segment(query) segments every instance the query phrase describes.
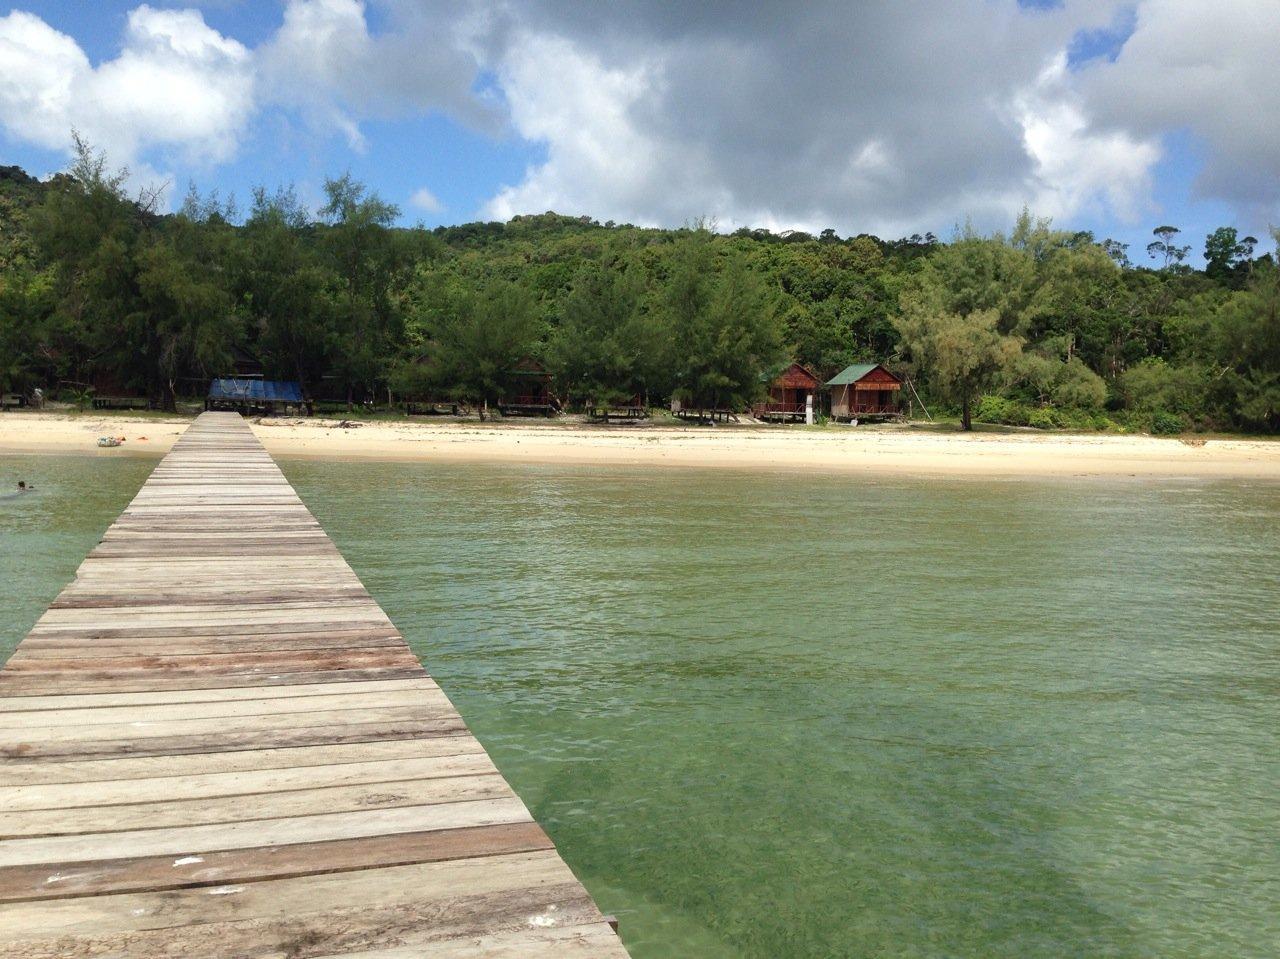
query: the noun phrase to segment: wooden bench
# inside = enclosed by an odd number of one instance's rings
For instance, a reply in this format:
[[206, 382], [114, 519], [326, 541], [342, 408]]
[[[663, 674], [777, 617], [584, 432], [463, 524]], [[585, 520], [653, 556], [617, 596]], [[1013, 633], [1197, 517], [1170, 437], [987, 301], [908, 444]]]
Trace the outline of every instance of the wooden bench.
[[152, 408], [151, 401], [145, 397], [103, 396], [94, 396], [92, 400], [92, 408], [96, 410], [148, 410]]
[[728, 422], [736, 423], [740, 422], [735, 411], [724, 409], [702, 410], [685, 408], [674, 412], [674, 415], [683, 420], [703, 423]]
[[461, 406], [457, 401], [446, 400], [405, 403], [404, 408], [407, 416], [453, 415], [456, 416], [460, 414]]
[[608, 423], [610, 420], [627, 421], [633, 422], [649, 418], [650, 413], [647, 407], [639, 406], [601, 406], [589, 407], [588, 416], [592, 421]]

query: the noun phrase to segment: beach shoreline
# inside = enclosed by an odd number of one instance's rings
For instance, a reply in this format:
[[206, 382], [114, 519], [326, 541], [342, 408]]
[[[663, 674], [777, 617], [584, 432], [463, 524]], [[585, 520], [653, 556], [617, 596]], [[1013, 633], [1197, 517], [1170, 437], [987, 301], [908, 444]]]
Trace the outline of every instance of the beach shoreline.
[[[650, 425], [599, 426], [577, 423], [354, 420], [345, 428], [341, 420], [278, 418], [252, 421], [253, 430], [271, 454], [283, 458], [456, 463], [533, 463], [574, 466], [733, 468], [751, 470], [973, 477], [1145, 477], [1280, 480], [1280, 442], [1231, 438], [1187, 441], [1138, 435], [1043, 433], [962, 433], [905, 427], [831, 426], [820, 429], [769, 426], [725, 427]], [[0, 414], [0, 454], [88, 453], [105, 456], [159, 455], [169, 450], [191, 418], [22, 412]], [[106, 450], [96, 446], [98, 436], [124, 436], [124, 445]]]

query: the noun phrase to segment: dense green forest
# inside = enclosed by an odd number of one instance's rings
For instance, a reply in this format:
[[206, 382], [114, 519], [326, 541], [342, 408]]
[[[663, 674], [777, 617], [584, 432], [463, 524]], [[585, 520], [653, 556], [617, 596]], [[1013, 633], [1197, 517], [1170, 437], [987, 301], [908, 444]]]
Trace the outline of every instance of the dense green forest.
[[299, 380], [310, 395], [348, 401], [455, 397], [483, 406], [500, 398], [518, 361], [538, 357], [554, 375], [557, 393], [572, 405], [640, 394], [656, 403], [674, 395], [699, 408], [743, 407], [760, 393], [766, 373], [795, 358], [824, 378], [855, 361], [881, 361], [909, 376], [925, 401], [962, 418], [1019, 425], [1174, 432], [1186, 429], [1280, 430], [1280, 274], [1270, 254], [1254, 256], [1258, 240], [1224, 226], [1205, 239], [1205, 270], [1186, 266], [1192, 242], [1172, 226], [1160, 226], [1143, 252], [1023, 215], [1008, 235], [982, 236], [962, 228], [946, 243], [930, 235], [891, 240], [744, 229], [726, 235], [700, 224], [681, 229], [653, 229], [547, 214], [428, 230], [395, 228], [399, 211], [347, 176], [326, 183], [324, 207], [310, 212], [290, 189], [257, 190], [245, 210], [191, 189], [177, 214], [160, 214], [156, 195], [130, 196], [103, 157], [82, 144], [71, 171], [41, 183], [14, 167], [0, 168], [0, 389], [84, 398], [91, 390], [145, 394], [167, 409], [181, 396], [201, 396], [210, 377], [252, 362], [269, 378]]

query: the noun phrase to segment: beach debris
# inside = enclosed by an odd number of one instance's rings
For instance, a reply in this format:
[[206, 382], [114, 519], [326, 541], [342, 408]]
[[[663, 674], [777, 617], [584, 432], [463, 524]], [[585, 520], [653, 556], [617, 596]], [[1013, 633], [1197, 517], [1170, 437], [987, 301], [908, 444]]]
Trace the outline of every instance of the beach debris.
[[104, 436], [97, 439], [97, 446], [105, 448], [117, 447], [125, 443], [125, 437], [120, 437]]
[[339, 422], [336, 426], [336, 428], [345, 429], [351, 429], [358, 428], [364, 424], [345, 419]]

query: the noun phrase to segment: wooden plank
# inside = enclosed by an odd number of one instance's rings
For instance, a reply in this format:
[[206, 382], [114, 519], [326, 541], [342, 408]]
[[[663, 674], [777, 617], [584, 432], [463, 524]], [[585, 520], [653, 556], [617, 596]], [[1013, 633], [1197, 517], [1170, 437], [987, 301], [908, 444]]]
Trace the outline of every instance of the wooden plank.
[[0, 844], [0, 867], [41, 863], [56, 866], [60, 862], [118, 858], [122, 852], [148, 856], [164, 855], [181, 856], [256, 846], [375, 836], [531, 820], [529, 813], [516, 797], [319, 814], [285, 818], [248, 820], [236, 822], [34, 838], [11, 838]]
[[[476, 936], [468, 936], [430, 943], [430, 955], [436, 959], [577, 959], [598, 955], [617, 946], [617, 937], [609, 923], [604, 921], [581, 924], [575, 924]], [[422, 945], [415, 945], [340, 954], [350, 959], [423, 959]], [[551, 922], [565, 922], [567, 918], [549, 910], [537, 916], [540, 920]], [[330, 954], [313, 959], [334, 959], [339, 954]]]
[[0, 735], [19, 729], [38, 729], [54, 734], [65, 727], [74, 727], [72, 735], [84, 736], [93, 732], [95, 727], [125, 722], [133, 726], [140, 723], [178, 722], [305, 713], [311, 716], [351, 709], [363, 710], [423, 706], [450, 707], [448, 699], [439, 688], [416, 685], [408, 688], [346, 693], [339, 691], [322, 696], [278, 696], [267, 698], [239, 698], [147, 705], [135, 704], [76, 708], [70, 705], [64, 709], [0, 712]]
[[0, 902], [65, 898], [133, 891], [151, 891], [293, 877], [376, 867], [479, 857], [553, 849], [553, 845], [540, 826], [531, 821], [426, 832], [241, 849], [181, 857], [137, 857], [60, 864], [55, 874], [46, 865], [18, 866], [0, 869]]
[[0, 672], [0, 929], [0, 956], [238, 957], [625, 956], [620, 942], [528, 811], [239, 416], [210, 412], [185, 432]]
[[257, 730], [273, 733], [298, 728], [363, 723], [388, 724], [407, 721], [450, 719], [457, 714], [442, 693], [429, 698], [424, 694], [423, 698], [406, 704], [376, 703], [328, 709], [293, 711], [268, 711], [208, 717], [180, 717], [140, 718], [122, 722], [120, 716], [112, 716], [107, 721], [64, 724], [33, 725], [11, 729], [0, 729], [0, 751], [16, 750], [24, 744], [46, 745], [92, 741], [135, 740], [182, 736], [228, 737]]
[[223, 796], [62, 808], [0, 812], [0, 839], [24, 837], [44, 837], [238, 822], [249, 819], [279, 819], [341, 812], [508, 798], [515, 796], [500, 775], [494, 773], [408, 780], [404, 772], [387, 781]]
[[382, 722], [342, 722], [326, 725], [279, 729], [260, 729], [219, 734], [213, 742], [208, 734], [166, 735], [145, 738], [125, 738], [63, 742], [50, 742], [34, 739], [0, 750], [0, 756], [12, 763], [145, 755], [164, 756], [192, 753], [211, 753], [259, 748], [276, 748], [376, 742], [383, 740], [465, 735], [466, 729], [460, 718], [454, 714], [440, 718], [424, 718], [412, 717]]
[[390, 760], [375, 760], [311, 766], [97, 781], [93, 790], [85, 790], [77, 782], [0, 787], [0, 816], [10, 816], [21, 810], [67, 810], [83, 806], [92, 807], [150, 803], [162, 801], [206, 799], [219, 796], [250, 795], [324, 787], [379, 783], [408, 779], [440, 778], [496, 774], [496, 769], [483, 751]]
[[[186, 689], [167, 692], [115, 693], [0, 699], [0, 717], [7, 712], [27, 712], [33, 710], [66, 710], [117, 707], [139, 707], [175, 704], [221, 703], [245, 700], [296, 699], [317, 696], [345, 696], [416, 689], [435, 690], [440, 687], [423, 672], [416, 678], [379, 682], [297, 685], [282, 687], [207, 689]], [[1, 717], [0, 725], [6, 725]]]
[[362, 743], [234, 750], [210, 754], [183, 754], [163, 756], [131, 756], [100, 759], [0, 764], [0, 787], [60, 784], [95, 784], [93, 788], [80, 791], [92, 801], [99, 783], [128, 779], [138, 781], [156, 778], [187, 777], [196, 775], [292, 768], [301, 769], [319, 766], [337, 767], [365, 761], [402, 760], [483, 752], [480, 744], [470, 735], [423, 739], [389, 740]]

